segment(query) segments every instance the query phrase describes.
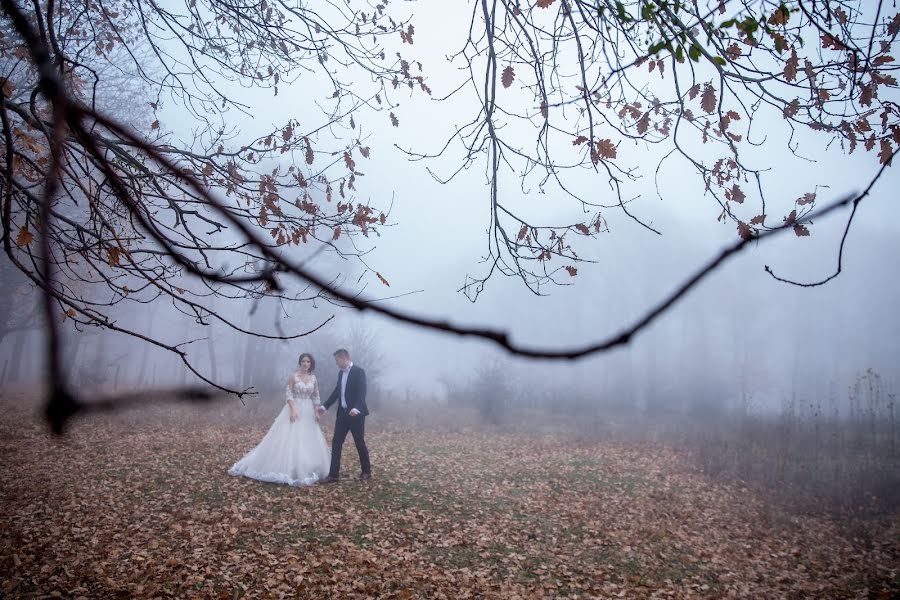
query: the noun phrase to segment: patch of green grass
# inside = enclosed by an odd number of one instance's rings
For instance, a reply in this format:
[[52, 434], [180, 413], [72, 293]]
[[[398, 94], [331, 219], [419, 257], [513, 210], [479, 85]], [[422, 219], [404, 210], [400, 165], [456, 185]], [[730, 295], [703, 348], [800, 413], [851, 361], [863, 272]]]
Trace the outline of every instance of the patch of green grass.
[[428, 549], [427, 554], [429, 558], [437, 564], [443, 566], [447, 566], [451, 568], [469, 568], [481, 564], [483, 560], [476, 547], [467, 544], [467, 545], [444, 547], [433, 547]]
[[671, 557], [666, 559], [660, 569], [654, 572], [654, 578], [661, 581], [668, 580], [679, 583], [686, 579], [696, 577], [701, 573], [701, 569], [696, 562], [693, 562], [680, 558]]
[[191, 500], [195, 503], [205, 504], [209, 507], [215, 506], [216, 507], [222, 506], [226, 502], [226, 497], [221, 490], [216, 482], [210, 489], [201, 489], [191, 494]]
[[575, 458], [568, 461], [566, 465], [577, 470], [585, 470], [594, 468], [603, 465], [604, 461], [599, 458]]

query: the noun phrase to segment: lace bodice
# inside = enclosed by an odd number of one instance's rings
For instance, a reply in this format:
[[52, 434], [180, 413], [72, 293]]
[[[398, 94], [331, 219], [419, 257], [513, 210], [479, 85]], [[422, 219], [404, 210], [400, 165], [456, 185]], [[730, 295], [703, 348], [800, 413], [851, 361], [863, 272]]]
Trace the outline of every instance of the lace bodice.
[[294, 373], [289, 377], [286, 390], [286, 401], [291, 400], [297, 401], [304, 400], [310, 400], [315, 404], [319, 404], [320, 400], [316, 376], [311, 374], [307, 383], [304, 383], [301, 379], [299, 373]]

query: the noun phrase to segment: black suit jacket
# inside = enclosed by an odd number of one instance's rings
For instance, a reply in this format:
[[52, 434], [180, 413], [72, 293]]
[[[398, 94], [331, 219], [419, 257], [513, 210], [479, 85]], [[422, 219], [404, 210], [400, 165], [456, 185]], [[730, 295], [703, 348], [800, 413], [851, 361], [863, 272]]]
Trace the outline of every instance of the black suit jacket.
[[345, 392], [345, 397], [347, 405], [347, 413], [355, 407], [363, 417], [369, 414], [366, 403], [366, 381], [365, 370], [353, 364], [348, 374], [339, 371], [338, 381], [334, 390], [322, 405], [327, 409], [336, 402], [338, 402], [338, 417], [340, 418], [345, 411], [340, 404], [340, 397], [341, 377], [346, 376], [347, 380]]

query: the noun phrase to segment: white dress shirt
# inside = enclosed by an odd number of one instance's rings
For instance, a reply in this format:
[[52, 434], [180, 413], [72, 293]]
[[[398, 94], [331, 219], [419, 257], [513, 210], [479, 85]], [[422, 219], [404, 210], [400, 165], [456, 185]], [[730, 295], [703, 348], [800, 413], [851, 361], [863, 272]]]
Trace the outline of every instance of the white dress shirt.
[[341, 370], [343, 374], [341, 378], [340, 393], [340, 400], [342, 408], [345, 410], [347, 409], [347, 404], [345, 394], [347, 382], [349, 375], [350, 370], [353, 365], [352, 361], [346, 368]]

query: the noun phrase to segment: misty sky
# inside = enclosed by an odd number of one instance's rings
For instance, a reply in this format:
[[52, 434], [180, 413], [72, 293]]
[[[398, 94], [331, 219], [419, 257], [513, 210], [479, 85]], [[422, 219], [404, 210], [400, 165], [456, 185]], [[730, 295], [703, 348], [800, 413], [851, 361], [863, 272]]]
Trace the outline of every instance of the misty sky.
[[[392, 127], [386, 112], [357, 115], [358, 135], [370, 135], [371, 159], [359, 161], [359, 198], [383, 210], [393, 204], [390, 226], [365, 260], [391, 282], [389, 290], [367, 275], [367, 293], [375, 297], [417, 292], [390, 302], [396, 307], [469, 325], [485, 325], [512, 331], [515, 341], [556, 349], [606, 338], [638, 317], [712, 255], [737, 237], [734, 225], [717, 223], [718, 205], [704, 194], [701, 180], [684, 161], [670, 160], [659, 171], [660, 198], [653, 177], [660, 150], [625, 141], [617, 151], [621, 164], [642, 165], [643, 179], [629, 187], [630, 210], [664, 234], [657, 237], [614, 208], [603, 211], [611, 231], [580, 247], [595, 264], [580, 264], [572, 286], [546, 288], [547, 297], [535, 297], [517, 280], [496, 276], [474, 305], [459, 291], [467, 274], [482, 275], [489, 205], [483, 160], [448, 185], [439, 185], [424, 168], [446, 175], [458, 167], [459, 147], [452, 148], [447, 158], [413, 163], [396, 147], [431, 153], [478, 109], [470, 94], [446, 103], [400, 93], [399, 128]], [[833, 273], [846, 211], [814, 224], [808, 239], [786, 234], [748, 250], [728, 263], [625, 349], [560, 367], [541, 361], [519, 361], [515, 373], [546, 374], [564, 388], [570, 380], [589, 387], [593, 380], [618, 378], [620, 384], [658, 393], [708, 377], [735, 381], [735, 365], [743, 361], [757, 388], [778, 395], [799, 384], [805, 394], [818, 395], [834, 380], [844, 385], [869, 366], [898, 381], [900, 287], [890, 265], [900, 252], [895, 191], [900, 181], [895, 169], [888, 170], [861, 207], [846, 245], [843, 275], [824, 287], [803, 290], [775, 282], [762, 269], [767, 264], [783, 277], [814, 281]], [[825, 202], [862, 189], [879, 167], [874, 154], [860, 152], [848, 158], [836, 147], [825, 149], [826, 138], [800, 133], [802, 159], [790, 154], [781, 118], [753, 126], [770, 140], [763, 150], [746, 155], [756, 168], [770, 167], [764, 178], [770, 195], [784, 207], [818, 185], [818, 199]], [[366, 320], [379, 334], [391, 362], [384, 380], [392, 387], [441, 394], [440, 376], [468, 377], [481, 365], [503, 357], [488, 344], [421, 332], [374, 317]], [[461, 47], [470, 15], [433, 0], [415, 3], [416, 45], [402, 49], [422, 61], [436, 99], [458, 86], [463, 75], [444, 58]], [[315, 101], [332, 90], [305, 77], [301, 83], [281, 88], [276, 98], [271, 91], [243, 92], [243, 99], [254, 107], [250, 115], [232, 115], [248, 139], [292, 119], [316, 123]], [[516, 177], [505, 173], [500, 183], [502, 195], [550, 222], [570, 221], [581, 209], [557, 192], [522, 194]], [[175, 137], [190, 138], [190, 121], [176, 102], [169, 101], [158, 116]], [[614, 202], [604, 178], [588, 170], [570, 177], [597, 201]], [[302, 340], [284, 346], [285, 374], [303, 345]], [[336, 312], [332, 306], [320, 305], [315, 312], [325, 318]], [[338, 310], [337, 332], [353, 316]], [[353, 282], [359, 266], [348, 262], [345, 275]], [[319, 262], [328, 274], [336, 268], [335, 259]]]
[[[597, 264], [580, 266], [572, 287], [548, 288], [549, 297], [535, 297], [517, 280], [497, 277], [474, 305], [458, 292], [467, 273], [482, 274], [479, 262], [486, 249], [487, 187], [482, 165], [447, 185], [439, 185], [425, 172], [423, 163], [411, 163], [387, 141], [426, 152], [438, 149], [448, 133], [468, 116], [460, 103], [405, 101], [397, 112], [402, 124], [395, 131], [385, 122], [373, 137], [377, 168], [368, 171], [365, 184], [374, 201], [397, 194], [392, 217], [399, 225], [379, 242], [370, 260], [392, 283], [392, 290], [425, 290], [393, 303], [424, 314], [448, 316], [458, 323], [490, 325], [513, 331], [515, 340], [553, 348], [605, 338], [641, 314], [737, 235], [733, 224], [716, 222], [720, 208], [703, 193], [699, 178], [684, 162], [668, 161], [660, 172], [662, 199], [656, 194], [652, 169], [646, 169], [640, 197], [629, 209], [664, 233], [661, 237], [645, 230], [615, 209], [604, 210], [611, 231], [592, 242], [590, 256]], [[863, 204], [847, 241], [843, 275], [822, 288], [802, 289], [775, 282], [762, 269], [769, 264], [779, 275], [811, 282], [833, 273], [839, 243], [848, 210], [814, 224], [810, 238], [781, 235], [737, 256], [688, 296], [665, 318], [637, 337], [626, 353], [642, 357], [657, 352], [674, 360], [680, 345], [670, 337], [683, 326], [690, 338], [709, 336], [709, 355], [695, 357], [702, 363], [717, 354], [730, 354], [735, 343], [747, 346], [747, 359], [771, 375], [760, 378], [760, 387], [785, 387], [795, 373], [814, 386], [812, 379], [844, 381], [870, 366], [897, 378], [900, 353], [900, 322], [893, 308], [900, 305], [900, 286], [891, 271], [891, 261], [900, 254], [900, 241], [894, 194], [900, 179], [891, 168]], [[773, 139], [784, 138], [779, 156], [768, 151], [754, 156], [756, 167], [772, 167], [765, 180], [771, 196], [784, 205], [818, 185], [819, 200], [825, 202], [862, 189], [879, 167], [873, 155], [846, 156], [836, 147], [824, 149], [825, 137], [800, 135], [802, 155], [816, 161], [795, 158], [786, 149], [787, 133], [780, 118], [755, 126]], [[476, 351], [491, 345], [477, 342], [467, 343], [379, 323], [379, 327], [398, 359], [393, 381], [419, 387], [436, 372], [459, 367], [464, 373], [485, 359]], [[447, 10], [419, 8], [415, 16], [419, 40], [446, 39], [425, 63], [438, 97], [458, 84], [460, 75], [446, 68], [441, 54], [456, 48]], [[582, 360], [584, 380], [616, 365], [616, 358]], [[643, 145], [619, 147], [620, 160], [639, 163], [654, 152]], [[693, 375], [668, 372], [664, 365], [642, 376], [676, 380]], [[457, 165], [452, 159], [427, 164], [442, 175]], [[560, 195], [546, 194], [537, 199], [545, 205], [568, 203]], [[502, 193], [518, 194], [517, 181], [507, 177]], [[525, 361], [526, 369], [546, 370], [545, 361]], [[602, 179], [597, 192], [611, 196]], [[454, 25], [466, 27], [462, 14]]]

